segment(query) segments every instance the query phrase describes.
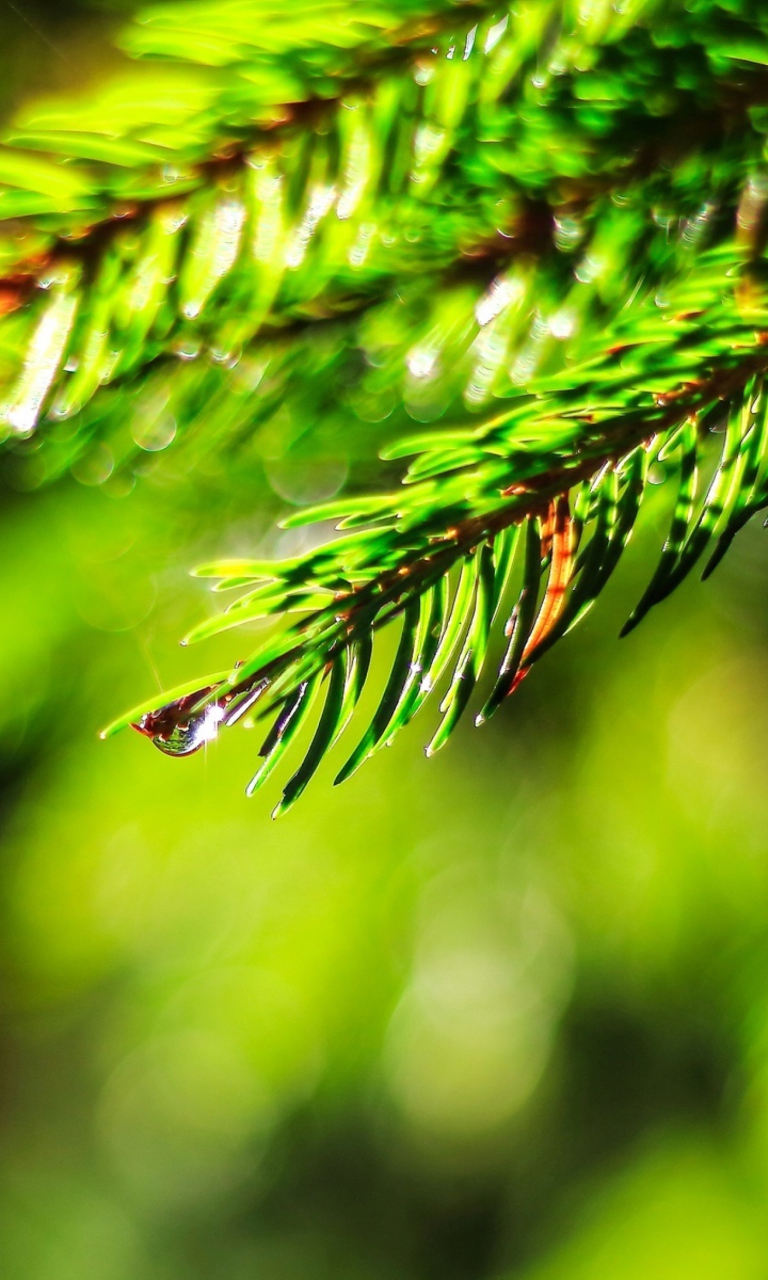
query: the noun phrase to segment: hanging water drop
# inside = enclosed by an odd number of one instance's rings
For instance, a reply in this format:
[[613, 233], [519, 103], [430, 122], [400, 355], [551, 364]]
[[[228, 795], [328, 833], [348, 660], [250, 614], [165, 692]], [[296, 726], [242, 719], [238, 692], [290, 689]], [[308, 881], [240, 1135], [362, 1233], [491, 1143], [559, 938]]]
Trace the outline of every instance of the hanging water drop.
[[[165, 754], [176, 757], [190, 756], [206, 744], [216, 739], [221, 726], [233, 724], [253, 708], [255, 704], [269, 686], [269, 680], [261, 679], [256, 682], [246, 681], [243, 685], [229, 688], [216, 700], [201, 706], [214, 690], [222, 688], [222, 684], [203, 687], [143, 714], [132, 726], [136, 731], [149, 738], [156, 747]], [[243, 664], [237, 662], [235, 670]]]
[[217, 737], [219, 726], [226, 714], [224, 706], [217, 702], [210, 703], [197, 712], [195, 708], [213, 690], [211, 686], [194, 692], [167, 704], [157, 710], [146, 713], [132, 727], [151, 740], [156, 747], [165, 754], [176, 757], [184, 757], [192, 754]]

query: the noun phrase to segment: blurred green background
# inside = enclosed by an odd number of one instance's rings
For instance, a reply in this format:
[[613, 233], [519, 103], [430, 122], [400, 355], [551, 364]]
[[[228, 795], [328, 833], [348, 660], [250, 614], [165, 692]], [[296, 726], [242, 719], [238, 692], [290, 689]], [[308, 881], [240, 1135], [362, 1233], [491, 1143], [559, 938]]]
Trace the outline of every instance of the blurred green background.
[[[669, 514], [663, 486], [603, 603], [480, 734], [468, 722], [448, 751], [427, 763], [420, 748], [429, 728], [421, 719], [341, 789], [332, 789], [333, 758], [297, 808], [277, 825], [268, 819], [280, 787], [244, 799], [259, 743], [255, 734], [234, 731], [190, 761], [167, 760], [131, 733], [101, 744], [97, 729], [144, 694], [232, 660], [232, 638], [187, 654], [176, 641], [212, 605], [190, 565], [262, 545], [281, 506], [262, 462], [193, 475], [169, 461], [137, 485], [92, 485], [92, 473], [26, 494], [4, 465], [0, 538], [0, 1272], [4, 1280], [629, 1280], [760, 1280], [768, 1275], [768, 564], [764, 530], [750, 527], [708, 585], [687, 584], [621, 645], [614, 638], [652, 567]], [[2, 107], [103, 71], [114, 14], [67, 3], [1, 4]]]

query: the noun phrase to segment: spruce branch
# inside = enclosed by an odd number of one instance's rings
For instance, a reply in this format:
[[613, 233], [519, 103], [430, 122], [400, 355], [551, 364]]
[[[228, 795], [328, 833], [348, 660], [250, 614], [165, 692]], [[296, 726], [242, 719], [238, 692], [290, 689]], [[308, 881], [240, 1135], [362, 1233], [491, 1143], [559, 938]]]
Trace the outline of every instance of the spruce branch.
[[[738, 41], [745, 24], [720, 13], [703, 5], [698, 15], [645, 2], [619, 14], [605, 6], [587, 22], [554, 0], [499, 14], [471, 6], [407, 24], [401, 9], [379, 12], [361, 2], [343, 22], [335, 8], [303, 11], [277, 22], [253, 0], [248, 4], [176, 6], [149, 12], [126, 43], [135, 52], [194, 56], [228, 69], [220, 85], [195, 81], [196, 93], [175, 84], [119, 85], [93, 106], [30, 108], [7, 136], [0, 160], [0, 215], [17, 221], [0, 247], [6, 275], [0, 291], [7, 311], [21, 308], [3, 376], [11, 388], [0, 410], [7, 433], [25, 436], [45, 413], [57, 420], [74, 416], [104, 386], [171, 354], [209, 353], [233, 362], [259, 334], [294, 318], [340, 315], [428, 271], [444, 272], [463, 259], [500, 258], [548, 246], [564, 217], [569, 225], [560, 241], [589, 233], [596, 196], [651, 172], [646, 214], [666, 201], [677, 217], [697, 213], [703, 190], [714, 199], [720, 182], [706, 149], [721, 146], [715, 158], [732, 183], [737, 166], [755, 158], [762, 136], [745, 124], [763, 83]], [[317, 66], [299, 87], [285, 68], [305, 61], [308, 47]], [[327, 18], [325, 43], [318, 43], [317, 22]]]
[[[728, 336], [716, 358], [704, 362], [691, 338], [702, 318], [674, 308], [688, 297], [687, 276], [669, 294], [670, 316], [651, 298], [634, 304], [650, 321], [635, 349], [621, 338], [644, 327], [629, 314], [605, 337], [605, 354], [568, 374], [532, 384], [518, 407], [462, 438], [454, 431], [450, 449], [432, 433], [394, 451], [418, 453], [404, 487], [396, 494], [342, 501], [295, 515], [286, 524], [337, 518], [340, 538], [286, 563], [224, 562], [199, 571], [243, 592], [222, 614], [201, 625], [188, 639], [193, 642], [271, 614], [307, 613], [228, 675], [156, 708], [136, 710], [112, 727], [131, 723], [169, 754], [186, 754], [255, 708], [279, 713], [261, 751], [265, 759], [249, 790], [261, 785], [297, 734], [327, 676], [324, 709], [306, 759], [288, 783], [276, 814], [298, 799], [322, 757], [346, 726], [363, 689], [375, 631], [402, 616], [400, 641], [379, 708], [336, 781], [343, 781], [414, 716], [452, 666], [440, 709], [443, 718], [427, 749], [429, 755], [444, 746], [467, 706], [483, 671], [493, 621], [503, 607], [516, 556], [522, 560], [516, 596], [504, 628], [510, 643], [477, 723], [482, 723], [519, 685], [536, 661], [587, 613], [617, 565], [637, 519], [651, 459], [677, 460], [679, 492], [658, 567], [624, 632], [680, 583], [714, 540], [706, 576], [751, 514], [768, 504], [768, 428], [763, 380], [768, 359], [765, 299], [746, 287], [749, 269], [732, 246], [709, 253], [713, 338], [719, 318]], [[687, 353], [699, 374], [653, 391], [638, 388], [677, 353]], [[720, 459], [705, 493], [698, 494], [700, 460], [725, 415]], [[593, 381], [614, 367], [618, 350], [631, 362], [613, 382], [613, 404], [594, 406]], [[574, 404], [573, 387], [580, 388], [583, 404]], [[730, 292], [734, 314], [723, 315]]]
[[[32, 436], [39, 480], [55, 477], [98, 444], [118, 469], [170, 442], [169, 419], [193, 458], [235, 449], [287, 404], [299, 415], [334, 400], [350, 424], [383, 401], [423, 429], [384, 450], [390, 462], [412, 457], [398, 490], [344, 496], [284, 522], [332, 521], [339, 536], [290, 561], [217, 563], [204, 571], [237, 598], [188, 638], [197, 641], [261, 617], [284, 617], [283, 625], [257, 653], [122, 717], [170, 754], [186, 756], [238, 719], [273, 718], [250, 790], [264, 784], [321, 701], [313, 738], [277, 809], [290, 807], [352, 718], [366, 683], [375, 634], [390, 622], [401, 628], [392, 667], [376, 711], [337, 778], [341, 782], [440, 693], [441, 718], [427, 751], [442, 748], [481, 685], [495, 628], [507, 634], [507, 650], [475, 713], [478, 723], [494, 712], [550, 647], [585, 615], [614, 571], [639, 515], [650, 465], [661, 458], [679, 470], [678, 495], [657, 569], [625, 629], [671, 592], [709, 550], [708, 574], [746, 521], [768, 502], [764, 376], [768, 367], [765, 150], [768, 19], [754, 3], [632, 1], [621, 6], [538, 0], [511, 8], [480, 3], [298, 4], [286, 15], [256, 0], [160, 6], [139, 16], [123, 42], [132, 56], [156, 58], [150, 78], [106, 87], [94, 104], [31, 106], [6, 133], [0, 153], [0, 210], [9, 221], [0, 238], [0, 419], [8, 447], [21, 454]], [[721, 440], [721, 451], [704, 491], [699, 476]]]

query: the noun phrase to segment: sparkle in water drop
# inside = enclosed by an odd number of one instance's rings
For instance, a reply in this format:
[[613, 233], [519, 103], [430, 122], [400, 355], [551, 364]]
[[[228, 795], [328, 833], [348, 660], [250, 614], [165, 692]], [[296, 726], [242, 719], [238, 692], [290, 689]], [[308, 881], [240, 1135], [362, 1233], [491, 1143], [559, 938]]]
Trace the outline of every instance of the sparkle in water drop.
[[226, 713], [224, 707], [216, 702], [210, 703], [196, 713], [194, 708], [212, 691], [212, 686], [194, 692], [145, 714], [132, 727], [151, 740], [154, 745], [165, 754], [177, 757], [191, 755], [206, 743], [216, 739], [219, 726]]
[[217, 737], [221, 725], [234, 723], [250, 709], [269, 686], [268, 679], [263, 679], [254, 684], [247, 682], [242, 686], [223, 693], [218, 700], [209, 702], [204, 706], [199, 706], [218, 686], [213, 685], [201, 688], [144, 714], [132, 727], [150, 740], [162, 753], [176, 757], [189, 756]]

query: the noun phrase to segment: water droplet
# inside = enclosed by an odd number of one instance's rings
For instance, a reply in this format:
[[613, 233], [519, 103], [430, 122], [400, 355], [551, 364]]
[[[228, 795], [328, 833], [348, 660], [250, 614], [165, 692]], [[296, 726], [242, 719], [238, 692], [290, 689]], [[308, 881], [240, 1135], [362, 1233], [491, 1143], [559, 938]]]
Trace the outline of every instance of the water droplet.
[[226, 715], [224, 707], [213, 701], [196, 713], [194, 709], [212, 690], [211, 686], [196, 691], [145, 714], [132, 727], [145, 736], [163, 753], [171, 756], [180, 757], [191, 755], [204, 745], [217, 737], [219, 725]]
[[202, 707], [200, 705], [218, 686], [204, 687], [144, 714], [132, 727], [147, 738], [163, 753], [175, 757], [190, 756], [206, 744], [216, 739], [221, 725], [231, 725], [253, 709], [254, 705], [269, 686], [269, 679], [261, 679], [253, 683], [251, 679], [238, 687], [230, 688], [217, 699]]

